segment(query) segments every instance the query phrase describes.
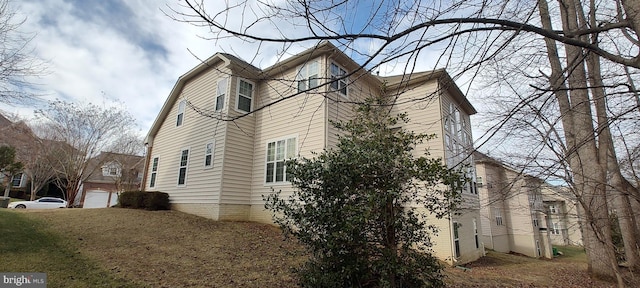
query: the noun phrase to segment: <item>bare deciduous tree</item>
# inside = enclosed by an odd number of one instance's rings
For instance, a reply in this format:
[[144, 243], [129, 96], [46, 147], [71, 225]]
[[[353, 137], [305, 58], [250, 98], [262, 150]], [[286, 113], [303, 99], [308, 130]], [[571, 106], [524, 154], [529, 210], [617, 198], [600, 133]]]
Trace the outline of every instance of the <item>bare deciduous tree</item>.
[[36, 99], [38, 95], [33, 91], [35, 91], [29, 77], [41, 75], [46, 72], [44, 63], [35, 57], [29, 45], [34, 36], [22, 32], [18, 29], [27, 19], [17, 19], [16, 11], [12, 9], [10, 0], [0, 0], [0, 102], [9, 103], [24, 103]]
[[57, 145], [55, 153], [50, 154], [49, 160], [51, 165], [56, 171], [57, 182], [66, 192], [69, 205], [73, 204], [80, 191], [80, 184], [94, 171], [88, 171], [89, 160], [108, 148], [122, 136], [135, 127], [133, 117], [123, 109], [116, 107], [107, 107], [103, 108], [92, 104], [86, 104], [82, 105], [58, 101], [51, 102], [48, 108], [36, 111], [36, 113], [47, 127], [40, 136], [49, 140], [56, 141]]
[[[548, 174], [561, 175], [573, 188], [586, 218], [584, 224], [585, 238], [590, 270], [595, 275], [617, 278], [619, 285], [624, 286], [613, 251], [608, 205], [611, 198], [610, 189], [615, 189], [628, 199], [614, 202], [617, 209], [638, 204], [640, 197], [638, 190], [621, 174], [616, 155], [620, 150], [619, 143], [613, 140], [609, 127], [619, 124], [640, 108], [636, 82], [640, 65], [640, 2], [627, 0], [597, 1], [562, 0], [558, 1], [458, 0], [445, 2], [431, 1], [256, 1], [242, 1], [224, 6], [205, 6], [204, 2], [187, 0], [182, 8], [172, 8], [171, 16], [177, 20], [208, 28], [208, 37], [215, 40], [236, 39], [256, 44], [257, 49], [278, 49], [281, 58], [300, 46], [314, 46], [320, 41], [331, 41], [361, 64], [360, 70], [349, 73], [341, 79], [328, 79], [324, 85], [350, 77], [362, 71], [373, 71], [411, 73], [418, 66], [445, 67], [454, 72], [455, 78], [471, 81], [483, 79], [484, 70], [491, 62], [506, 63], [518, 59], [510, 70], [498, 72], [496, 91], [509, 91], [511, 98], [501, 109], [493, 130], [499, 130], [511, 121], [521, 124], [520, 129], [532, 129], [541, 139], [539, 147], [551, 152], [550, 159], [537, 159], [538, 153], [531, 150], [529, 163], [546, 163]], [[631, 234], [625, 239], [632, 267], [637, 265], [637, 241]], [[533, 119], [517, 118], [523, 110], [534, 112]], [[515, 86], [512, 78], [529, 79], [520, 83], [531, 90]], [[620, 221], [622, 225], [631, 228], [638, 223]], [[245, 115], [221, 119], [232, 121]], [[283, 99], [298, 96], [282, 94]], [[277, 105], [277, 100], [266, 105]]]

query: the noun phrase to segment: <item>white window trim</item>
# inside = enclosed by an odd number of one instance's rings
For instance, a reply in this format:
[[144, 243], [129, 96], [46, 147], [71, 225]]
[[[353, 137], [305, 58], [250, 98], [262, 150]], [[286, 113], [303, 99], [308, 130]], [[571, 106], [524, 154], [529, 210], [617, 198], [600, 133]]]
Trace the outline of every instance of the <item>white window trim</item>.
[[[501, 210], [498, 208], [494, 208], [494, 215], [496, 226], [504, 226], [504, 220], [502, 216]], [[499, 218], [499, 222], [498, 220]]]
[[[205, 169], [209, 169], [213, 168], [214, 163], [215, 151], [215, 140], [210, 141], [212, 142], [208, 142], [205, 144], [205, 148], [203, 161], [204, 167]], [[207, 165], [206, 160], [206, 159], [209, 154], [211, 157], [211, 161], [209, 165]], [[207, 153], [207, 147], [210, 143], [212, 146], [211, 153]]]
[[[190, 147], [186, 147], [181, 149], [180, 150], [178, 158], [178, 172], [176, 182], [177, 187], [185, 187], [187, 186], [188, 172], [189, 163], [191, 159], [191, 151]], [[181, 162], [182, 154], [186, 149], [187, 151], [187, 162], [185, 166], [181, 166]], [[184, 182], [183, 184], [179, 184], [180, 180], [180, 169], [184, 167], [185, 169], [185, 173]]]
[[[461, 252], [460, 233], [460, 229], [459, 231], [460, 226], [458, 222], [457, 221], [453, 221], [452, 233], [454, 253], [454, 258], [459, 259], [461, 255], [462, 250]], [[457, 232], [458, 235], [456, 235], [456, 230]], [[457, 245], [457, 250], [456, 248]]]
[[[25, 175], [25, 173], [21, 172], [14, 174], [11, 178], [11, 187], [23, 187]], [[19, 185], [13, 185], [14, 178], [17, 178], [15, 177], [19, 175], [20, 175], [20, 180], [18, 184]]]
[[[244, 113], [244, 114], [252, 112], [254, 109], [254, 105], [256, 97], [256, 94], [257, 90], [255, 82], [251, 81], [247, 79], [238, 77], [237, 80], [236, 86], [235, 101], [234, 110], [240, 113]], [[249, 83], [252, 85], [252, 91], [250, 108], [248, 112], [243, 110], [239, 109], [240, 89], [240, 83], [243, 81]], [[245, 97], [244, 94], [243, 97]]]
[[473, 224], [474, 234], [474, 238], [476, 249], [479, 249], [480, 247], [480, 241], [478, 233], [478, 227], [476, 218], [473, 218], [472, 220]]
[[[345, 72], [345, 78], [341, 79], [343, 80], [338, 80], [338, 84], [337, 89], [333, 90], [334, 88], [329, 83], [329, 87], [330, 91], [335, 92], [339, 95], [343, 97], [348, 98], [349, 96], [349, 79], [346, 75], [350, 74], [349, 73], [347, 69], [333, 61], [330, 61], [329, 64], [328, 69], [329, 81], [331, 82], [333, 81], [332, 77], [333, 75], [331, 72], [331, 64], [335, 65], [340, 69], [341, 69]], [[340, 82], [344, 82], [345, 86], [345, 94], [341, 93], [340, 90]]]
[[[151, 158], [151, 166], [149, 182], [149, 188], [154, 188], [157, 186], [158, 176], [159, 158], [161, 157], [157, 156], [155, 156]], [[154, 160], [157, 159], [157, 164], [154, 172]], [[155, 175], [155, 179], [154, 179], [153, 175]], [[155, 180], [155, 181], [152, 182], [152, 180]]]
[[[277, 143], [279, 141], [294, 138], [296, 139], [295, 151], [294, 155], [298, 158], [299, 148], [299, 134], [288, 135], [283, 137], [275, 138], [267, 140], [264, 145], [265, 152], [263, 168], [264, 168], [262, 176], [264, 186], [290, 185], [290, 181], [275, 182], [267, 182], [266, 179], [267, 170], [268, 154], [268, 145], [273, 142]], [[286, 158], [286, 150], [285, 153], [285, 161], [289, 159]], [[286, 180], [286, 165], [285, 168], [285, 178]], [[275, 176], [275, 169], [274, 171], [274, 178]]]
[[[105, 177], [120, 177], [121, 175], [121, 168], [119, 163], [115, 162], [108, 162], [103, 165], [101, 171], [102, 169], [102, 175]], [[115, 169], [116, 174], [111, 174], [111, 169]]]
[[[230, 80], [228, 76], [224, 78], [218, 79], [216, 87], [216, 93], [214, 101], [214, 110], [217, 112], [225, 111], [224, 110], [228, 103], [229, 85]], [[226, 81], [226, 86], [224, 90], [223, 94], [219, 94], [219, 90], [220, 84], [222, 81]], [[218, 99], [219, 95], [220, 96], [223, 95], [222, 106], [220, 109], [217, 109]]]
[[[298, 67], [298, 72], [296, 76], [296, 92], [302, 92], [302, 91], [314, 89], [320, 86], [320, 64], [319, 60], [313, 60], [308, 62]], [[315, 86], [311, 88], [310, 83], [311, 75], [315, 75], [315, 79], [317, 82]], [[309, 73], [311, 64], [315, 64], [316, 70], [314, 74]], [[299, 89], [300, 85], [300, 81], [305, 81], [305, 89], [301, 90]]]
[[[178, 108], [176, 116], [176, 127], [179, 127], [184, 125], [186, 112], [186, 99], [183, 99], [178, 102]], [[178, 120], [180, 117], [181, 114], [182, 116], [179, 123], [178, 124]], [[180, 106], [184, 104], [184, 106], [182, 107]]]

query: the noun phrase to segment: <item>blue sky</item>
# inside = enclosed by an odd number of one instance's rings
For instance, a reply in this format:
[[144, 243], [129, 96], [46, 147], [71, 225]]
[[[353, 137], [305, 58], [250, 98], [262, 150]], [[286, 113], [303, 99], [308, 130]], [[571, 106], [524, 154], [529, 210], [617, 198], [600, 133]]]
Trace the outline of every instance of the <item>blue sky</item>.
[[[178, 9], [177, 1], [161, 1], [145, 0], [135, 1], [113, 0], [23, 0], [11, 2], [19, 17], [27, 18], [21, 28], [22, 32], [36, 34], [31, 44], [35, 55], [47, 62], [48, 69], [47, 74], [34, 80], [46, 100], [59, 99], [78, 103], [89, 102], [100, 105], [123, 105], [138, 121], [140, 133], [145, 135], [178, 77], [200, 62], [197, 58], [205, 59], [216, 52], [229, 49], [210, 41], [199, 38], [206, 31], [184, 23], [180, 23], [170, 19], [160, 9], [167, 11], [167, 5]], [[34, 106], [13, 106], [1, 105], [1, 109], [9, 113], [16, 113], [24, 117], [31, 117]]]
[[[281, 57], [287, 57], [313, 45], [287, 47], [285, 53], [281, 44], [263, 44], [256, 55], [258, 45], [242, 42], [236, 38], [225, 38], [217, 41], [202, 39], [211, 35], [207, 29], [172, 20], [165, 13], [172, 13], [169, 8], [180, 10], [182, 1], [174, 0], [159, 1], [153, 0], [22, 0], [11, 2], [20, 17], [27, 18], [20, 30], [36, 35], [31, 44], [36, 56], [46, 61], [49, 73], [35, 80], [44, 95], [44, 100], [60, 99], [72, 102], [85, 103], [89, 102], [100, 105], [122, 105], [137, 119], [141, 136], [147, 132], [178, 77], [199, 63], [199, 59], [205, 59], [217, 52], [222, 51], [236, 55], [262, 68], [272, 65]], [[377, 1], [355, 1], [361, 6], [348, 8], [341, 12], [350, 15], [344, 27], [357, 31], [376, 32], [373, 28], [364, 26]], [[286, 25], [292, 24], [275, 22], [252, 27], [266, 36], [277, 27], [288, 33], [304, 33], [302, 29], [288, 29]], [[0, 104], [0, 110], [30, 118], [36, 106], [9, 106]], [[392, 63], [381, 68], [381, 75], [398, 74], [405, 66]], [[357, 41], [354, 46], [358, 51], [370, 51], [376, 48], [376, 44], [369, 41]], [[238, 27], [244, 17], [229, 17], [227, 25]], [[215, 1], [206, 2], [210, 9], [220, 9]], [[245, 26], [253, 15], [244, 14]], [[425, 65], [416, 70], [433, 69]], [[348, 52], [356, 61], [360, 57]], [[376, 11], [381, 15], [385, 14], [383, 9]], [[420, 61], [421, 65], [430, 61]]]

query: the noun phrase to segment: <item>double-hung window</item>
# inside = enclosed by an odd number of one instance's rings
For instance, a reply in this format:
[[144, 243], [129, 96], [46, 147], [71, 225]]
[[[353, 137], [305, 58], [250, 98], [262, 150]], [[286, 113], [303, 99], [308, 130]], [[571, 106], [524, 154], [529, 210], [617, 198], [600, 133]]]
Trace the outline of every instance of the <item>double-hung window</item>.
[[236, 109], [240, 111], [247, 112], [251, 112], [254, 90], [254, 85], [253, 83], [243, 79], [239, 79], [238, 84], [238, 91], [236, 101]]
[[216, 100], [215, 107], [215, 111], [220, 111], [224, 109], [225, 97], [227, 89], [227, 78], [223, 78], [223, 79], [218, 80], [217, 85]]
[[280, 183], [289, 181], [289, 177], [286, 172], [286, 161], [295, 157], [296, 156], [297, 142], [296, 136], [284, 139], [278, 140], [267, 143], [266, 172], [265, 183]]
[[14, 187], [22, 187], [22, 183], [23, 173], [18, 173], [13, 175], [11, 186]]
[[333, 90], [344, 96], [347, 96], [347, 86], [346, 71], [336, 64], [331, 62], [330, 67], [330, 73], [331, 83], [330, 85]]
[[183, 149], [181, 152], [180, 160], [179, 164], [178, 185], [178, 186], [182, 186], [186, 184], [187, 169], [188, 163], [189, 153], [189, 149]]
[[479, 239], [478, 232], [477, 222], [475, 218], [473, 220], [474, 237], [475, 241], [475, 245], [476, 249], [479, 249], [480, 245]]
[[151, 188], [155, 187], [157, 176], [158, 167], [159, 157], [154, 157], [152, 163], [151, 171], [151, 175], [149, 187]]
[[318, 87], [319, 83], [318, 78], [319, 80], [319, 65], [317, 61], [313, 61], [308, 63], [301, 67], [298, 74], [296, 78], [297, 82], [298, 92], [301, 92], [310, 89]]
[[181, 100], [179, 103], [178, 108], [178, 112], [176, 122], [176, 126], [180, 126], [183, 124], [185, 111], [186, 105], [186, 100]]
[[460, 247], [459, 230], [459, 226], [458, 222], [453, 222], [454, 245], [455, 251], [455, 257], [458, 258], [459, 258], [461, 254]]
[[560, 235], [561, 230], [560, 225], [558, 222], [553, 222], [552, 225], [551, 234], [556, 235]]
[[501, 210], [499, 209], [494, 209], [494, 214], [497, 227], [498, 226], [502, 226], [503, 224], [503, 219], [501, 214]]
[[204, 164], [205, 168], [209, 168], [212, 167], [213, 163], [213, 157], [214, 143], [212, 142], [205, 144], [205, 155]]

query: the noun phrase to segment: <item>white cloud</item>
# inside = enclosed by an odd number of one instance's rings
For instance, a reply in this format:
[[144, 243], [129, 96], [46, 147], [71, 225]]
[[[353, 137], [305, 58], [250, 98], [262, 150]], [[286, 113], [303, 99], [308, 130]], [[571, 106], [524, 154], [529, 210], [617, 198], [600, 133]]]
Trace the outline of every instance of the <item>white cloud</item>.
[[[213, 36], [207, 27], [200, 27], [172, 20], [163, 13], [173, 14], [170, 8], [186, 12], [179, 1], [168, 2], [149, 0], [130, 1], [72, 0], [25, 0], [13, 3], [20, 13], [29, 17], [22, 27], [26, 32], [38, 32], [32, 43], [37, 56], [49, 62], [49, 74], [36, 81], [46, 94], [45, 99], [61, 99], [77, 102], [91, 102], [102, 105], [117, 105], [118, 100], [136, 117], [143, 133], [147, 132], [178, 77], [199, 63], [197, 58], [205, 59], [217, 52], [231, 53], [261, 68], [265, 68], [281, 60], [312, 46], [315, 42], [310, 42], [289, 46], [276, 43], [266, 44], [249, 43], [235, 37], [213, 40], [201, 39]], [[291, 36], [299, 36], [309, 32], [304, 29], [291, 28], [293, 19], [282, 19], [278, 21], [263, 21], [252, 27], [253, 31], [259, 31], [261, 36], [279, 36], [281, 32]], [[256, 7], [251, 11], [231, 13], [224, 24], [230, 27], [245, 27], [260, 10]], [[401, 74], [406, 70], [408, 58], [380, 66], [381, 75]], [[433, 70], [434, 54], [422, 53], [415, 71]], [[371, 41], [358, 41], [352, 48], [370, 53], [382, 43]], [[14, 107], [0, 105], [6, 111], [29, 115], [35, 107]], [[207, 7], [211, 15], [221, 8], [210, 2]]]

